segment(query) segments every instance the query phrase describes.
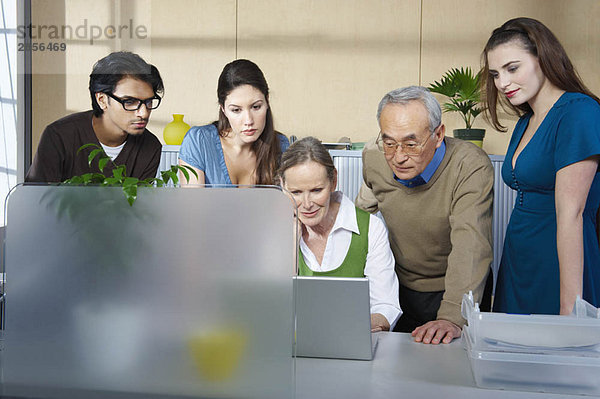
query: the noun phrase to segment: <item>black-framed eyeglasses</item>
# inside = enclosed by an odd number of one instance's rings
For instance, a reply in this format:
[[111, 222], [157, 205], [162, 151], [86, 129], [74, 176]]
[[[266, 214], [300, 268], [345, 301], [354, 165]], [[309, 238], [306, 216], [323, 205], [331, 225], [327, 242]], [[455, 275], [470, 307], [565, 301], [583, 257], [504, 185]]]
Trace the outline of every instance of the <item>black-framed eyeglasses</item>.
[[121, 104], [126, 111], [136, 111], [140, 109], [143, 103], [149, 111], [158, 108], [161, 101], [161, 97], [157, 95], [153, 97], [144, 100], [131, 97], [120, 98], [111, 93], [104, 93]]

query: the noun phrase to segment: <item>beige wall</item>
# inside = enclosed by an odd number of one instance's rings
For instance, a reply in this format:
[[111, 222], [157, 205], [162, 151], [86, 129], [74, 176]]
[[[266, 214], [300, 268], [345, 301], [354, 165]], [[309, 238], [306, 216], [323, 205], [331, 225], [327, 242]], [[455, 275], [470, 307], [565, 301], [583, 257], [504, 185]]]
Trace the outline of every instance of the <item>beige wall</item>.
[[254, 59], [263, 69], [273, 92], [272, 104], [277, 127], [282, 132], [300, 137], [314, 135], [325, 141], [337, 142], [344, 135], [355, 141], [363, 141], [378, 133], [375, 116], [377, 104], [383, 95], [392, 88], [417, 82], [419, 67], [419, 23], [420, 9], [418, 1], [304, 0], [240, 0], [238, 11], [238, 57]]
[[[438, 0], [423, 0], [422, 84], [427, 85], [436, 80], [448, 69], [455, 66], [470, 66], [477, 70], [480, 66], [480, 54], [493, 29], [512, 18], [520, 16], [526, 16], [536, 18], [548, 26], [560, 40], [588, 87], [598, 95], [600, 91], [600, 74], [597, 69], [600, 64], [600, 25], [596, 22], [600, 16], [600, 1], [595, 0]], [[483, 148], [489, 153], [504, 154], [508, 145], [510, 134], [516, 122], [515, 118], [506, 116], [500, 120], [509, 128], [508, 133], [497, 132], [479, 116], [474, 126], [487, 129]], [[444, 114], [444, 121], [450, 130], [459, 127], [461, 121], [459, 116]]]
[[[67, 43], [67, 52], [34, 52], [33, 73], [33, 149], [45, 125], [68, 113], [89, 109], [88, 76], [95, 61], [111, 51], [124, 49], [136, 52], [159, 68], [165, 83], [166, 93], [160, 108], [153, 112], [149, 128], [162, 140], [162, 130], [173, 113], [184, 113], [189, 124], [206, 124], [217, 117], [216, 83], [222, 67], [234, 58], [250, 58], [262, 67], [271, 89], [271, 101], [277, 129], [289, 135], [303, 136], [314, 135], [327, 142], [346, 136], [355, 141], [364, 141], [376, 136], [378, 129], [375, 114], [378, 101], [388, 90], [412, 84], [429, 85], [451, 67], [464, 66], [479, 68], [481, 51], [492, 30], [506, 20], [518, 16], [529, 16], [542, 20], [559, 37], [587, 85], [596, 93], [600, 93], [600, 23], [600, 2], [596, 0], [399, 0], [136, 0], [82, 1], [78, 0], [33, 0], [33, 24], [80, 26], [86, 19], [89, 26], [128, 25], [131, 18], [134, 26], [141, 25], [148, 30], [145, 38], [132, 38], [125, 34], [121, 39], [97, 39], [91, 45], [88, 37], [56, 41]], [[495, 132], [480, 116], [475, 126], [488, 129], [483, 148], [489, 153], [501, 154], [505, 152], [510, 134]], [[462, 126], [458, 116], [444, 114], [447, 132]], [[514, 125], [514, 118], [506, 118], [510, 130]]]

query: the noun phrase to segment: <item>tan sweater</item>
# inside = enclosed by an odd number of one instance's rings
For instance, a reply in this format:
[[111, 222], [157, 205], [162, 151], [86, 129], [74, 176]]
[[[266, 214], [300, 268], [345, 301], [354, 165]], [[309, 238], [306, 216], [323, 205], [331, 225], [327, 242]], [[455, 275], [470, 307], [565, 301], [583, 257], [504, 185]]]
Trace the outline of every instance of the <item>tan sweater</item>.
[[486, 153], [471, 143], [446, 136], [446, 153], [439, 167], [428, 183], [417, 187], [409, 188], [396, 181], [383, 155], [372, 141], [367, 145], [363, 153], [363, 173], [364, 181], [356, 201], [357, 206], [369, 212], [381, 211], [388, 228], [391, 247], [396, 260], [396, 271], [401, 284], [416, 291], [425, 292], [446, 290], [436, 318], [448, 320], [460, 326], [465, 323], [460, 308], [463, 294], [472, 289], [476, 301], [480, 300], [493, 257], [492, 235], [493, 168]]

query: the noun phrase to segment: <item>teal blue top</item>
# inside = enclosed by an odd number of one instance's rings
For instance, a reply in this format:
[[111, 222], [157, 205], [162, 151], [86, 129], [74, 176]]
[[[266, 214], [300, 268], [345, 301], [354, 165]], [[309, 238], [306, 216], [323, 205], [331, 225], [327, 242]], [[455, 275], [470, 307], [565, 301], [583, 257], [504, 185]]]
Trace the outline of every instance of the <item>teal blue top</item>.
[[[555, 187], [556, 173], [564, 167], [600, 153], [600, 105], [590, 97], [577, 93], [564, 93], [549, 111], [534, 135], [519, 155], [514, 170], [511, 164], [515, 151], [526, 129], [532, 114], [526, 114], [518, 122], [513, 132], [502, 169], [502, 177], [505, 183], [518, 192], [515, 205], [507, 229], [494, 299], [494, 311], [525, 314], [558, 314], [560, 309], [560, 285], [556, 235], [557, 231], [555, 200]], [[583, 298], [598, 308], [600, 304], [600, 251], [596, 230], [596, 216], [600, 203], [600, 175], [597, 171], [591, 186], [583, 214], [583, 243], [584, 249]]]

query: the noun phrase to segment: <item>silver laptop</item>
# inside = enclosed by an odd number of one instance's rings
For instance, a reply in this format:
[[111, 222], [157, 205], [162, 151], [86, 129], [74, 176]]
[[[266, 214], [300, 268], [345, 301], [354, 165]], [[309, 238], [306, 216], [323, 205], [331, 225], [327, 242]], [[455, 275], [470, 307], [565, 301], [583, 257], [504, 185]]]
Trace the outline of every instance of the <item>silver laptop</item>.
[[294, 277], [296, 313], [296, 335], [295, 352], [297, 356], [348, 359], [369, 360], [373, 358], [378, 336], [371, 333], [370, 313], [369, 283], [367, 278], [307, 277]]

